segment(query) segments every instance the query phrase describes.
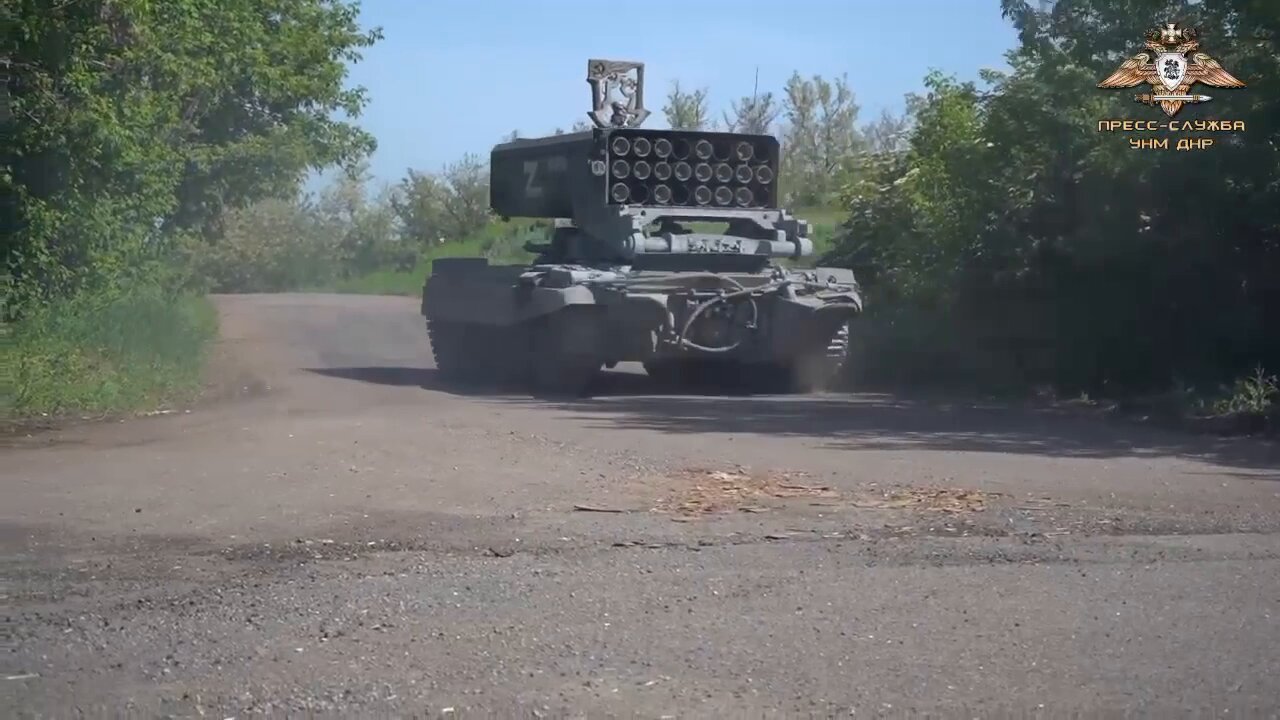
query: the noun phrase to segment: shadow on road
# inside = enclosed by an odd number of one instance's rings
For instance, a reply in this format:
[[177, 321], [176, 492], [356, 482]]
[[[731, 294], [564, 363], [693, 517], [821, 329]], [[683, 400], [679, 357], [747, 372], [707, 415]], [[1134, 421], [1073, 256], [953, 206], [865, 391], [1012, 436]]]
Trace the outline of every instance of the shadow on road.
[[[369, 366], [365, 367], [311, 368], [306, 371], [323, 376], [352, 380], [379, 385], [399, 387], [417, 387], [458, 395], [480, 397], [510, 397], [514, 400], [529, 399], [528, 389], [517, 385], [503, 386], [462, 384], [444, 379], [437, 369], [387, 366]], [[590, 399], [599, 399], [616, 397], [668, 395], [722, 397], [750, 397], [751, 393], [726, 385], [704, 385], [694, 388], [660, 382], [644, 374], [606, 371], [599, 374], [591, 386]]]
[[808, 437], [825, 440], [827, 447], [855, 450], [902, 449], [1026, 454], [1053, 457], [1121, 458], [1126, 457], [1191, 457], [1230, 467], [1276, 472], [1250, 476], [1280, 481], [1280, 445], [1237, 438], [1222, 438], [1144, 427], [1130, 421], [1080, 409], [907, 399], [884, 395], [747, 396], [699, 395], [664, 387], [643, 374], [603, 372], [590, 398], [576, 399], [533, 398], [516, 388], [465, 388], [445, 382], [434, 369], [398, 367], [351, 367], [310, 370], [321, 375], [389, 386], [414, 386], [455, 394], [484, 397], [492, 401], [568, 412], [593, 426], [606, 429], [636, 429], [683, 434], [704, 433]]
[[431, 369], [404, 367], [386, 367], [373, 366], [369, 367], [308, 368], [307, 372], [330, 377], [352, 380], [379, 385], [402, 387], [418, 387], [431, 388], [436, 377], [436, 370]]

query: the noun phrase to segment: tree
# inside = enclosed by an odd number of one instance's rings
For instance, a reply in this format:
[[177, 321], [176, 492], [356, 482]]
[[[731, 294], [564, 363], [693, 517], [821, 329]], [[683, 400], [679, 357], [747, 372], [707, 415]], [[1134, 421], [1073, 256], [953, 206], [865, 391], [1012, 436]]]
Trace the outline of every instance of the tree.
[[857, 127], [858, 106], [844, 76], [837, 78], [833, 83], [817, 75], [810, 79], [804, 79], [795, 72], [786, 84], [783, 105], [787, 126], [783, 136], [784, 154], [784, 175], [787, 185], [795, 189], [789, 192], [792, 203], [803, 205], [825, 204], [831, 201], [836, 191], [834, 178], [846, 159], [861, 148], [861, 140]]
[[780, 112], [772, 92], [745, 96], [738, 101], [731, 103], [731, 112], [724, 112], [724, 122], [728, 131], [755, 134], [769, 134]]
[[291, 197], [306, 170], [350, 162], [372, 150], [373, 138], [351, 123], [366, 102], [363, 89], [344, 87], [348, 64], [381, 35], [358, 28], [357, 6], [336, 0], [229, 0], [215, 4], [193, 0], [86, 0], [60, 3], [22, 2], [9, 13], [9, 112], [3, 118], [0, 193], [15, 200], [0, 207], [0, 224], [17, 230], [5, 238], [4, 260], [7, 267], [6, 312], [53, 294], [150, 275], [143, 267], [185, 232], [217, 237], [227, 210], [267, 196]]
[[222, 235], [217, 243], [197, 243], [191, 250], [190, 263], [194, 272], [216, 292], [277, 292], [324, 284], [336, 278], [341, 267], [343, 234], [335, 227], [325, 222], [314, 206], [301, 199], [269, 198], [242, 208], [230, 209], [224, 218]]
[[709, 119], [708, 102], [708, 89], [702, 88], [690, 92], [682, 90], [679, 81], [674, 81], [667, 95], [666, 103], [662, 109], [670, 128], [682, 130], [701, 130], [708, 129]]
[[482, 229], [492, 217], [488, 206], [488, 168], [475, 154], [468, 154], [459, 161], [448, 165], [438, 174], [424, 173], [410, 169], [399, 185], [392, 199], [392, 207], [402, 226], [406, 238], [420, 244], [429, 245], [444, 241], [465, 239]]
[[1200, 28], [1206, 48], [1229, 70], [1258, 80], [1245, 91], [1223, 91], [1213, 107], [1184, 107], [1179, 120], [1209, 117], [1244, 120], [1246, 133], [1218, 133], [1210, 150], [1178, 152], [1171, 147], [1181, 135], [1169, 135], [1169, 151], [1132, 151], [1124, 135], [1097, 132], [1097, 120], [1135, 112], [1124, 93], [1101, 91], [1095, 85], [1138, 48], [1150, 18], [1165, 16], [1164, 0], [1058, 0], [1050, 13], [1036, 12], [1025, 1], [1005, 0], [1004, 9], [1019, 31], [1020, 45], [1009, 57], [1012, 73], [983, 72], [984, 90], [935, 74], [926, 79], [927, 93], [908, 99], [912, 124], [905, 152], [880, 155], [843, 189], [850, 216], [829, 260], [857, 267], [887, 345], [868, 354], [885, 360], [892, 372], [914, 367], [919, 381], [943, 368], [961, 369], [971, 377], [1052, 384], [1065, 392], [1117, 393], [1166, 388], [1176, 380], [1213, 386], [1262, 366], [1280, 366], [1280, 338], [1265, 318], [1280, 317], [1280, 152], [1280, 94], [1254, 92], [1262, 78], [1280, 77], [1280, 57], [1265, 40], [1280, 32], [1280, 18], [1262, 5], [1241, 0], [1178, 4], [1181, 24]]
[[336, 274], [346, 276], [368, 272], [389, 266], [405, 267], [411, 265], [417, 254], [416, 247], [401, 241], [398, 233], [397, 218], [391, 203], [393, 192], [387, 187], [372, 197], [368, 186], [372, 178], [367, 161], [360, 161], [337, 178], [321, 192], [319, 200], [311, 210], [316, 219], [319, 233], [336, 248]]
[[902, 151], [907, 147], [910, 135], [910, 118], [906, 115], [895, 115], [885, 108], [878, 119], [867, 124], [862, 128], [861, 133], [865, 141], [865, 150], [874, 153], [889, 153]]

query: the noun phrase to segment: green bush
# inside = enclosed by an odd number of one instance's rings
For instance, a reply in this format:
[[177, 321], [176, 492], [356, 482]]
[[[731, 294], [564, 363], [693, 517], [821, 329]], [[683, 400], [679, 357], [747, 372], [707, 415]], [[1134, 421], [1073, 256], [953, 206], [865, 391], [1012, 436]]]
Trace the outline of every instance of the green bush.
[[1275, 375], [1268, 375], [1261, 366], [1254, 369], [1253, 374], [1237, 379], [1226, 396], [1213, 403], [1213, 410], [1220, 414], [1246, 413], [1253, 414], [1266, 414], [1274, 411], [1278, 401], [1280, 401], [1280, 382]]
[[137, 410], [190, 399], [198, 395], [206, 351], [217, 330], [216, 314], [210, 303], [199, 295], [170, 293], [153, 286], [136, 286], [110, 293], [85, 293], [42, 306], [0, 329], [3, 336], [0, 352], [0, 415], [12, 419], [72, 413], [96, 413]]

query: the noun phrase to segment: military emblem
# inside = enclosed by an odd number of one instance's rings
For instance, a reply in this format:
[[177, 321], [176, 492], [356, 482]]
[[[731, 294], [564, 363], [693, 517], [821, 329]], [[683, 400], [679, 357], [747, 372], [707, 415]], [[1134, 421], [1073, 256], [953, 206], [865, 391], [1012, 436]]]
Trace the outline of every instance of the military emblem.
[[1188, 92], [1195, 83], [1224, 88], [1242, 88], [1245, 84], [1225, 70], [1217, 60], [1199, 49], [1198, 33], [1192, 28], [1178, 28], [1176, 23], [1168, 23], [1165, 27], [1152, 29], [1146, 34], [1144, 50], [1122, 63], [1117, 70], [1099, 84], [1099, 88], [1130, 88], [1146, 83], [1152, 87], [1153, 93], [1136, 95], [1134, 101], [1159, 107], [1171, 118], [1187, 103], [1198, 103], [1210, 100], [1210, 96]]
[[644, 63], [593, 59], [588, 62], [587, 82], [591, 85], [593, 98], [593, 109], [588, 115], [598, 127], [638, 127], [651, 113], [643, 104]]

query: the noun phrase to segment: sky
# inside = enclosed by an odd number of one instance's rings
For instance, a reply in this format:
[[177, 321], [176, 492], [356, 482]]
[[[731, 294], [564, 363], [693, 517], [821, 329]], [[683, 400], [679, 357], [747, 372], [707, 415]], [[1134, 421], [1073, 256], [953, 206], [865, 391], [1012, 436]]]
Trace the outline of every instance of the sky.
[[779, 93], [791, 73], [832, 78], [846, 73], [863, 121], [874, 120], [883, 110], [902, 111], [905, 94], [922, 88], [922, 78], [933, 68], [963, 79], [976, 79], [980, 68], [1007, 68], [1004, 55], [1017, 41], [1011, 25], [1001, 17], [997, 0], [634, 0], [363, 0], [360, 21], [366, 28], [381, 26], [384, 37], [350, 70], [348, 84], [365, 86], [371, 100], [357, 122], [377, 138], [378, 149], [370, 161], [375, 184], [396, 183], [409, 168], [432, 172], [468, 153], [484, 155], [514, 129], [524, 136], [549, 135], [557, 126], [567, 129], [590, 109], [590, 90], [585, 78], [589, 57], [645, 62], [645, 103], [653, 112], [645, 127], [665, 127], [660, 108], [673, 80], [686, 89], [709, 87], [709, 103], [715, 118], [735, 99], [752, 94], [758, 69], [760, 91]]

